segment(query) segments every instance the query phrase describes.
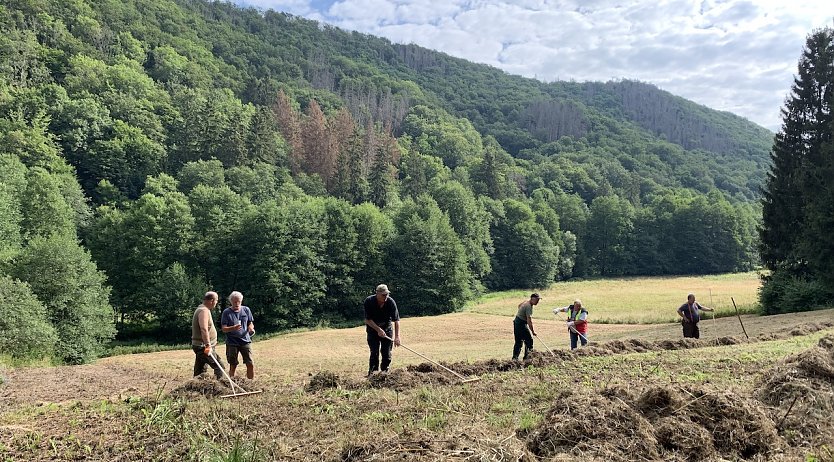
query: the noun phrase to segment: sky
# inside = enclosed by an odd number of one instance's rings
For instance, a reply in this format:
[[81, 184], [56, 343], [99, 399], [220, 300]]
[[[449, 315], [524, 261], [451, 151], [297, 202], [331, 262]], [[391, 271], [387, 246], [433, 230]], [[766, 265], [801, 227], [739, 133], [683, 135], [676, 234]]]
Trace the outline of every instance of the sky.
[[600, 81], [631, 79], [643, 81], [711, 108], [732, 112], [776, 132], [781, 126], [780, 109], [788, 95], [807, 35], [816, 28], [834, 25], [834, 2], [827, 0], [706, 0], [702, 1], [668, 0], [339, 0], [235, 0], [240, 5], [277, 10], [335, 25], [341, 28], [384, 37], [396, 43], [412, 43], [475, 62], [492, 65], [507, 72], [549, 82], [555, 80]]

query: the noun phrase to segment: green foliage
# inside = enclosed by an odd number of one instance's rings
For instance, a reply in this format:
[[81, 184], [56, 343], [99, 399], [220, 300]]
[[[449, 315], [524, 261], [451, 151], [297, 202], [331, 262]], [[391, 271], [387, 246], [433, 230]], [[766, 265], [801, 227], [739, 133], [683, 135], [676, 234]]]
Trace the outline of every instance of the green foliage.
[[48, 318], [46, 309], [32, 292], [28, 284], [0, 275], [0, 328], [4, 334], [0, 339], [0, 350], [15, 359], [37, 359], [51, 356], [58, 338], [54, 329]]
[[474, 289], [482, 278], [491, 272], [490, 257], [494, 250], [492, 239], [489, 232], [489, 224], [490, 216], [482, 203], [478, 202], [474, 194], [458, 182], [454, 181], [433, 181], [431, 191], [432, 196], [439, 206], [449, 217], [450, 223], [463, 244], [465, 249], [470, 272], [473, 278], [472, 285]]
[[[750, 268], [755, 262], [758, 187], [763, 181], [769, 132], [729, 114], [712, 111], [639, 82], [549, 83], [514, 76], [415, 46], [348, 32], [289, 15], [238, 8], [231, 3], [134, 0], [118, 3], [44, 1], [11, 3], [0, 10], [0, 165], [4, 173], [0, 186], [0, 262], [8, 265], [35, 240], [63, 239], [76, 245], [77, 232], [107, 275], [121, 327], [173, 339], [206, 286], [224, 292], [241, 289], [267, 327], [288, 328], [327, 318], [356, 319], [360, 300], [380, 281], [397, 286], [397, 300], [414, 315], [456, 310], [474, 290], [548, 285], [574, 276], [714, 272]], [[808, 209], [807, 243], [791, 256], [827, 255], [831, 209], [821, 200]], [[833, 275], [822, 258], [807, 260], [814, 271]], [[803, 184], [820, 186], [817, 178], [802, 177]], [[416, 280], [405, 279], [418, 267]], [[172, 294], [160, 304], [159, 293]]]
[[248, 305], [258, 309], [254, 314], [262, 321], [262, 326], [283, 329], [313, 323], [314, 308], [324, 300], [326, 286], [322, 266], [322, 256], [326, 245], [324, 228], [315, 225], [321, 221], [323, 212], [321, 204], [310, 200], [294, 200], [280, 207], [275, 202], [268, 202], [241, 217], [242, 229], [247, 231], [236, 241], [234, 249], [241, 261], [235, 285], [246, 296]]
[[[389, 274], [386, 268], [387, 258], [387, 246], [396, 233], [396, 229], [392, 218], [384, 214], [377, 208], [368, 202], [352, 208], [351, 212], [356, 228], [357, 236], [362, 237], [357, 242], [357, 253], [362, 265], [357, 268], [354, 284], [358, 293], [366, 296], [371, 294], [376, 286], [386, 280]], [[355, 317], [361, 316], [357, 307]]]
[[[784, 311], [785, 307], [819, 303], [818, 298], [834, 285], [834, 241], [832, 237], [834, 188], [830, 183], [834, 170], [834, 145], [829, 138], [834, 118], [830, 110], [834, 101], [834, 94], [827, 90], [834, 82], [834, 29], [828, 27], [816, 31], [809, 35], [798, 66], [798, 72], [783, 111], [783, 127], [776, 137], [771, 156], [772, 166], [765, 187], [763, 202], [760, 250], [763, 262], [773, 272], [762, 292], [762, 304], [766, 312]], [[798, 300], [789, 302], [787, 298], [792, 295]]]
[[443, 214], [435, 201], [428, 196], [421, 196], [416, 199], [404, 202], [395, 219], [397, 234], [390, 242], [385, 253], [391, 289], [395, 294], [402, 314], [438, 314], [460, 310], [471, 294], [469, 286], [471, 276], [468, 268], [465, 250], [449, 221], [447, 215]]
[[806, 311], [811, 309], [828, 306], [833, 295], [831, 287], [827, 287], [819, 281], [791, 275], [784, 272], [776, 272], [764, 279], [760, 292], [760, 301], [765, 314], [777, 314]]
[[21, 198], [21, 208], [23, 219], [21, 225], [24, 232], [24, 239], [29, 240], [39, 237], [46, 237], [52, 234], [58, 234], [69, 236], [75, 236], [75, 226], [73, 220], [73, 212], [60, 193], [59, 187], [54, 177], [41, 167], [34, 167], [28, 172], [27, 187]]
[[108, 275], [114, 290], [113, 302], [120, 314], [121, 321], [143, 320], [158, 302], [158, 288], [150, 288], [149, 281], [162, 280], [164, 272], [177, 262], [190, 262], [194, 243], [194, 220], [187, 198], [177, 191], [164, 191], [171, 186], [157, 188], [149, 182], [161, 195], [146, 193], [124, 211], [106, 206], [99, 207], [98, 217], [87, 233], [88, 246], [97, 263]]
[[[0, 271], [2, 271], [3, 264], [9, 260], [18, 252], [23, 242], [20, 225], [22, 220], [20, 210], [20, 206], [11, 186], [5, 182], [0, 182]], [[3, 168], [3, 162], [0, 157], [0, 168]]]
[[54, 233], [49, 237], [34, 237], [20, 254], [12, 269], [12, 276], [28, 283], [32, 291], [46, 308], [49, 319], [57, 332], [59, 340], [54, 354], [63, 361], [72, 364], [84, 363], [97, 357], [103, 349], [103, 345], [115, 335], [113, 309], [109, 303], [110, 288], [105, 285], [105, 275], [97, 269], [90, 256], [72, 237]]
[[182, 166], [177, 175], [179, 186], [183, 192], [188, 193], [198, 185], [204, 185], [209, 187], [213, 187], [223, 185], [225, 181], [225, 174], [222, 163], [216, 159], [200, 160], [189, 162]]
[[495, 251], [492, 257], [493, 272], [486, 278], [487, 286], [492, 289], [499, 290], [520, 287], [546, 287], [555, 280], [559, 251], [543, 226], [535, 221], [535, 215], [528, 205], [512, 199], [505, 199], [503, 202], [494, 202], [493, 219], [491, 230], [495, 245]]

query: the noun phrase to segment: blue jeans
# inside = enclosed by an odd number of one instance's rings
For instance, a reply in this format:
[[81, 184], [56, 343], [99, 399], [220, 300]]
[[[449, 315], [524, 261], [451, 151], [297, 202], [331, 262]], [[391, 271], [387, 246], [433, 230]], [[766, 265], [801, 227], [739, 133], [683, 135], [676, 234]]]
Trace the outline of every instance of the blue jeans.
[[571, 350], [576, 349], [578, 341], [581, 341], [581, 345], [583, 346], [587, 345], [587, 334], [580, 334], [569, 329]]

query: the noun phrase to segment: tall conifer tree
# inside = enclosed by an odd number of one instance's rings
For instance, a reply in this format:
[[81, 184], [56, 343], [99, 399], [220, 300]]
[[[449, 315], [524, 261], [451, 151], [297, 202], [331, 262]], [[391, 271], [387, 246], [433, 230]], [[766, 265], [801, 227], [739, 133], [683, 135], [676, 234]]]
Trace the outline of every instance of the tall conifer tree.
[[[783, 111], [783, 127], [776, 136], [771, 154], [772, 166], [767, 179], [763, 196], [763, 214], [760, 249], [763, 262], [773, 273], [772, 280], [783, 280], [787, 277], [800, 279], [807, 282], [834, 282], [834, 241], [831, 237], [834, 220], [831, 201], [834, 196], [834, 188], [831, 184], [834, 165], [832, 145], [834, 94], [834, 30], [827, 28], [813, 32], [808, 38], [798, 65], [798, 72]], [[766, 286], [762, 304], [772, 304], [776, 299]]]

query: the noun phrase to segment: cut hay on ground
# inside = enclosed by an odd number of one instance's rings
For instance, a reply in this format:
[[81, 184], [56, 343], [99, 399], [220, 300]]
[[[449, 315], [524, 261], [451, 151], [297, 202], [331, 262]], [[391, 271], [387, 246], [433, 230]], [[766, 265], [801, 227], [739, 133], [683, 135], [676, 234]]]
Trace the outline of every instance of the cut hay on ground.
[[772, 415], [781, 423], [780, 431], [791, 444], [799, 444], [834, 445], [834, 377], [834, 335], [829, 335], [820, 339], [818, 345], [798, 354], [787, 357], [769, 370], [764, 372], [756, 382], [756, 394], [761, 401], [773, 407]]
[[[217, 379], [210, 373], [206, 372], [188, 380], [187, 382], [173, 389], [168, 395], [172, 398], [192, 399], [201, 397], [212, 398], [234, 393], [226, 379]], [[241, 377], [234, 377], [233, 379], [236, 385], [247, 391], [252, 391], [252, 381]], [[234, 389], [240, 394], [240, 388]]]
[[703, 388], [670, 387], [650, 387], [633, 400], [621, 390], [605, 391], [597, 395], [582, 391], [559, 398], [527, 440], [527, 448], [538, 457], [571, 456], [578, 459], [625, 460], [706, 460], [717, 454], [726, 459], [765, 459], [779, 452], [781, 444], [774, 425], [758, 402], [736, 392], [714, 390]]

